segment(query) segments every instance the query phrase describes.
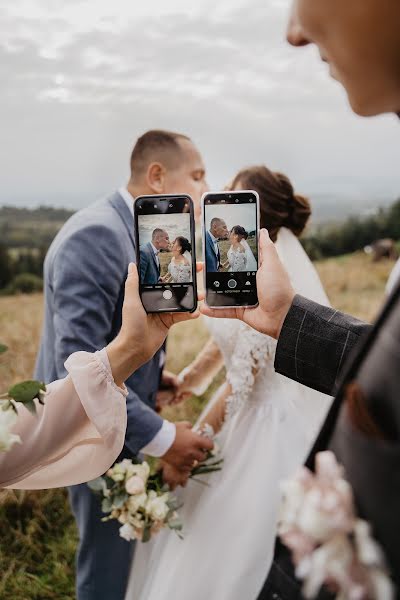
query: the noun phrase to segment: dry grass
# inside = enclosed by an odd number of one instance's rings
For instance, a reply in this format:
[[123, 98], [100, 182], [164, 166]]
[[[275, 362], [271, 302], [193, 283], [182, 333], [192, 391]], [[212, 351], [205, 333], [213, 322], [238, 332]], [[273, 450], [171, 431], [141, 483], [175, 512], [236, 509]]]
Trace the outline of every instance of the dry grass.
[[[0, 495], [0, 582], [0, 597], [4, 600], [41, 600], [54, 599], [63, 600], [74, 598], [74, 575], [73, 564], [76, 541], [76, 530], [63, 489], [43, 492], [16, 493], [4, 492]], [[360, 254], [323, 261], [317, 267], [332, 303], [335, 307], [366, 320], [372, 320], [383, 298], [385, 282], [394, 263], [388, 261], [372, 264], [367, 256]], [[30, 378], [33, 371], [42, 318], [42, 295], [0, 298], [0, 340], [10, 346], [10, 352], [1, 357], [0, 372], [0, 389], [4, 389], [17, 380]], [[179, 325], [170, 333], [169, 344], [168, 369], [178, 372], [192, 360], [207, 339], [207, 333], [201, 321]], [[210, 394], [198, 399], [193, 398], [185, 405], [165, 413], [170, 418], [194, 420]]]

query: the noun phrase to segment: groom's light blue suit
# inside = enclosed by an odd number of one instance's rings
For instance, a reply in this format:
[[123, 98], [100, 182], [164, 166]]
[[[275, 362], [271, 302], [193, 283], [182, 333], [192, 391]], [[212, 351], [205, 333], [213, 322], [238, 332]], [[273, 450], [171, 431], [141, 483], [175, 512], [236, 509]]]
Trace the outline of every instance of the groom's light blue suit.
[[[44, 270], [45, 290], [45, 318], [42, 338], [35, 376], [47, 382], [66, 376], [64, 362], [69, 355], [77, 350], [92, 351], [100, 349], [113, 339], [120, 329], [125, 280], [129, 262], [136, 260], [133, 233], [134, 224], [131, 212], [120, 194], [116, 193], [109, 198], [98, 202], [80, 211], [70, 218], [55, 238], [46, 257]], [[83, 483], [70, 489], [71, 502], [80, 532], [80, 542], [77, 561], [77, 595], [79, 600], [123, 600], [133, 552], [133, 544], [119, 538], [117, 522], [101, 523], [102, 514], [99, 501]], [[159, 353], [125, 382], [130, 393], [127, 399], [128, 423], [124, 449], [121, 457], [131, 457], [152, 440], [162, 426], [162, 420], [153, 410], [161, 376], [160, 357]]]

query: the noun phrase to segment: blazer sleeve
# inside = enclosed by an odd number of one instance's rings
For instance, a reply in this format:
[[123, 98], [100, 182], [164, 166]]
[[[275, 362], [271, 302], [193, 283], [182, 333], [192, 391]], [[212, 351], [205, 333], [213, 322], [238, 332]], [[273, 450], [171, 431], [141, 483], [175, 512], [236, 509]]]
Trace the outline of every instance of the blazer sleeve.
[[[52, 281], [54, 304], [55, 360], [58, 378], [66, 376], [64, 363], [68, 356], [77, 351], [93, 352], [106, 346], [111, 340], [112, 324], [116, 306], [120, 295], [123, 291], [126, 274], [126, 265], [123, 258], [124, 254], [117, 234], [102, 225], [94, 225], [83, 228], [67, 239], [58, 250], [54, 260]], [[148, 407], [132, 389], [128, 388], [129, 393], [127, 400], [128, 423], [125, 442], [133, 453], [150, 442], [162, 427], [163, 420], [157, 413]]]
[[145, 248], [140, 253], [140, 263], [139, 267], [140, 277], [140, 281], [143, 282], [145, 281], [147, 267], [148, 267], [149, 258], [148, 253]]
[[351, 352], [362, 336], [367, 334], [371, 326], [355, 318], [297, 295], [294, 300], [284, 322], [278, 342], [275, 359], [275, 370], [285, 376], [309, 387], [329, 395], [334, 394], [341, 372]]

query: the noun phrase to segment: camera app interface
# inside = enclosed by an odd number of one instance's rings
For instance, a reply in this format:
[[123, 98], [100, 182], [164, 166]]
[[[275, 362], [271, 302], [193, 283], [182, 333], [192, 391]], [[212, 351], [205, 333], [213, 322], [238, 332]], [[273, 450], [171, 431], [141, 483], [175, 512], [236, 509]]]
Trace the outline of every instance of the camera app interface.
[[250, 193], [237, 194], [233, 193], [216, 196], [206, 197], [204, 206], [206, 281], [208, 303], [215, 306], [250, 306], [257, 303], [256, 282], [256, 275], [258, 267], [257, 206], [255, 195]]
[[[137, 218], [140, 253], [139, 273], [142, 298], [157, 304], [149, 308], [154, 309], [180, 308], [189, 309], [193, 306], [193, 258], [191, 240], [191, 218], [188, 206], [186, 212], [174, 212], [180, 209], [180, 203], [172, 202], [164, 205], [151, 205], [147, 204], [139, 205]], [[150, 295], [154, 290], [158, 293]]]

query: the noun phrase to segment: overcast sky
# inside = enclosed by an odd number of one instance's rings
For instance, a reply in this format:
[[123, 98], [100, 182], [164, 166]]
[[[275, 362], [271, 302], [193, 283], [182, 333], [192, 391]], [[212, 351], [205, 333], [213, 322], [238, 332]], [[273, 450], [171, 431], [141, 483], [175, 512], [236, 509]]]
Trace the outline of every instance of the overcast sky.
[[366, 121], [352, 114], [340, 86], [329, 79], [326, 66], [319, 62], [315, 49], [293, 50], [283, 39], [289, 0], [93, 0], [2, 0], [0, 8], [0, 134], [0, 203], [31, 205], [45, 203], [77, 208], [111, 192], [127, 179], [129, 154], [135, 138], [148, 128], [159, 127], [186, 132], [195, 140], [204, 155], [212, 188], [218, 188], [231, 178], [237, 169], [252, 163], [263, 163], [288, 173], [301, 193], [332, 190], [336, 192], [372, 191], [395, 196], [400, 192], [399, 146], [400, 126], [392, 115]]

